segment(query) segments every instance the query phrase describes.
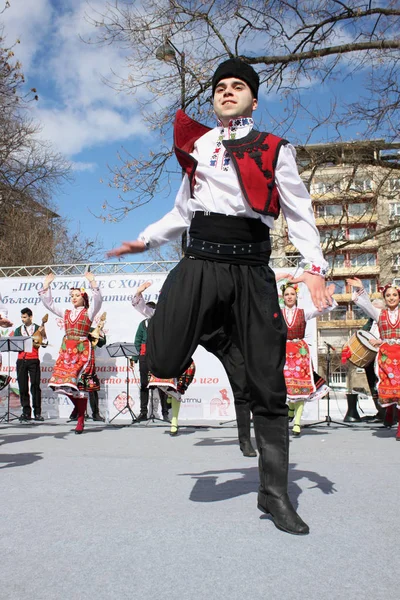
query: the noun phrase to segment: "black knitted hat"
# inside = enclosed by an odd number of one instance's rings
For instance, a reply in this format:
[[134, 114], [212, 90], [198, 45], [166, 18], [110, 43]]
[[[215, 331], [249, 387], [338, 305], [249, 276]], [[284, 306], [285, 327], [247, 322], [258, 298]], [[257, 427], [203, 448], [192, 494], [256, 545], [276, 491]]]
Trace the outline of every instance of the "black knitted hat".
[[237, 58], [232, 58], [225, 61], [218, 66], [214, 74], [212, 81], [212, 95], [214, 95], [217, 84], [223, 79], [231, 77], [235, 77], [245, 82], [250, 88], [256, 100], [258, 96], [259, 80], [259, 75], [250, 65]]

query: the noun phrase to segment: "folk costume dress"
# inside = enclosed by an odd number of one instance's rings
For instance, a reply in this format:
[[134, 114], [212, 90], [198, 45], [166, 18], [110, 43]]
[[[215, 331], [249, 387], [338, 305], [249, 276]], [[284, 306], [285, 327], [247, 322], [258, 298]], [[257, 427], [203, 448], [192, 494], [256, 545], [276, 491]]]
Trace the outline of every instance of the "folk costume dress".
[[322, 399], [329, 391], [325, 381], [318, 374], [313, 371], [310, 349], [305, 339], [306, 322], [320, 314], [318, 311], [306, 313], [304, 309], [295, 307], [289, 308], [285, 306], [282, 311], [287, 327], [286, 358], [284, 369], [284, 374], [287, 390], [287, 399], [288, 403], [305, 402]]
[[102, 298], [100, 289], [92, 289], [92, 302], [88, 309], [81, 307], [64, 310], [53, 303], [50, 287], [47, 290], [39, 293], [44, 306], [56, 315], [64, 319], [65, 332], [58, 357], [49, 384], [52, 389], [68, 396], [79, 396], [80, 392], [98, 391], [100, 387], [98, 378], [95, 372], [95, 363], [94, 352], [89, 337], [92, 323], [102, 304]]
[[353, 294], [353, 301], [369, 316], [377, 322], [379, 331], [379, 337], [383, 342], [379, 347], [375, 362], [375, 372], [378, 378], [377, 388], [379, 404], [383, 407], [396, 406], [400, 410], [400, 308], [399, 306], [393, 310], [387, 309], [378, 309], [373, 306], [365, 290], [361, 290]]

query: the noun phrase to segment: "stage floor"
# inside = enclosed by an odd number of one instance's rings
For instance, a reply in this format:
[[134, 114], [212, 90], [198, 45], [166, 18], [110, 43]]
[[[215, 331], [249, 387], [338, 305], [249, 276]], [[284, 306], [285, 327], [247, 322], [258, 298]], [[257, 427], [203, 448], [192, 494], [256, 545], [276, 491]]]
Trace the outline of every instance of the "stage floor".
[[378, 424], [357, 426], [351, 429], [335, 426], [306, 429], [300, 438], [291, 440], [290, 497], [312, 531], [308, 537], [296, 537], [278, 531], [267, 516], [256, 509], [257, 458], [244, 458], [239, 451], [235, 427], [218, 428], [216, 421], [195, 429], [186, 422], [176, 438], [171, 438], [164, 424], [124, 427], [89, 422], [85, 433], [77, 437], [66, 421], [50, 420], [40, 424], [0, 423], [0, 448], [2, 531], [0, 538], [2, 575], [0, 598], [6, 600], [121, 600], [128, 599], [207, 600], [222, 599], [281, 600], [361, 599], [384, 600], [398, 596], [397, 554], [400, 487], [400, 443], [395, 441], [395, 430], [385, 430]]

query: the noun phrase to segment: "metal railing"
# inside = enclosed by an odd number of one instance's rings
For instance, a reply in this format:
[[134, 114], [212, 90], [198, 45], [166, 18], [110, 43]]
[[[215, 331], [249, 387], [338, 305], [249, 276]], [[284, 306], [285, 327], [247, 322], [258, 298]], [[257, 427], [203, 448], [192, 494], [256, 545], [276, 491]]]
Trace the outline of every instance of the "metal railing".
[[139, 273], [163, 273], [168, 272], [176, 266], [177, 261], [149, 261], [147, 262], [83, 263], [67, 264], [55, 264], [24, 266], [0, 266], [0, 277], [31, 277], [35, 276], [42, 277], [51, 272], [58, 276], [64, 276], [83, 275], [86, 271], [91, 271], [97, 275], [108, 274]]

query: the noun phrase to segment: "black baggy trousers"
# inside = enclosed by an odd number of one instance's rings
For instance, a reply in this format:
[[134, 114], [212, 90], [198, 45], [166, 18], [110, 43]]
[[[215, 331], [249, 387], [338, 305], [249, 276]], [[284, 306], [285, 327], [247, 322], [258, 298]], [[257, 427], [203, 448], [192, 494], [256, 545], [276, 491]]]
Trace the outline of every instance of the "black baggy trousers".
[[286, 389], [283, 373], [286, 343], [286, 326], [279, 306], [274, 273], [267, 264], [248, 265], [236, 264], [186, 256], [169, 274], [163, 286], [155, 313], [149, 323], [147, 346], [147, 356], [149, 368], [156, 376], [164, 378], [178, 377], [189, 365], [202, 336], [211, 336], [221, 328], [237, 349], [243, 359], [250, 396], [250, 406], [254, 415], [265, 416], [287, 416]]

